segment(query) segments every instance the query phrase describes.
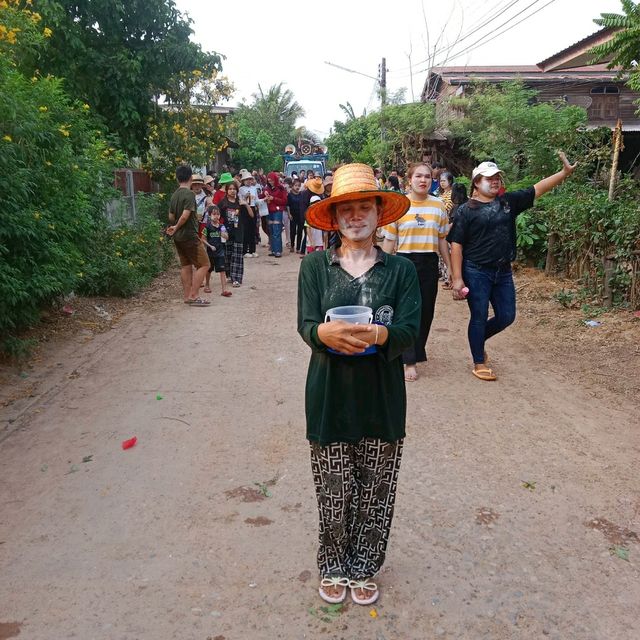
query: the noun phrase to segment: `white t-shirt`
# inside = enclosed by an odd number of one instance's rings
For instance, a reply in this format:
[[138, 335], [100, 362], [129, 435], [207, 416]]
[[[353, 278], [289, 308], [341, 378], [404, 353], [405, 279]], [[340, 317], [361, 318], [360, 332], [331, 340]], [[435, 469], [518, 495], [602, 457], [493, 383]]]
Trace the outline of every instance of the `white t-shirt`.
[[[264, 217], [268, 215], [268, 204], [265, 199], [258, 199], [258, 212], [260, 217]], [[257, 196], [261, 195], [262, 191], [262, 186], [255, 185], [256, 192]]]

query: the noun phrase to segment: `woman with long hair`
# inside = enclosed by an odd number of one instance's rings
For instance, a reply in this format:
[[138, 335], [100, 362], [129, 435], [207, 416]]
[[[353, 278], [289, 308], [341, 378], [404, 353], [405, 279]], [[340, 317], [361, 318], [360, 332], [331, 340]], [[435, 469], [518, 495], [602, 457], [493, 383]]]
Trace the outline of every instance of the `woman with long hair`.
[[218, 206], [223, 219], [228, 235], [225, 251], [226, 273], [234, 288], [240, 287], [243, 281], [244, 265], [243, 249], [244, 245], [244, 234], [253, 232], [250, 223], [252, 219], [252, 211], [245, 201], [241, 202], [238, 194], [239, 188], [237, 182], [234, 180], [224, 185], [225, 196], [220, 202]]
[[408, 168], [409, 190], [407, 196], [412, 204], [406, 214], [393, 223], [384, 227], [383, 233], [384, 239], [382, 247], [385, 252], [392, 253], [395, 249], [398, 255], [404, 256], [412, 262], [417, 270], [422, 300], [422, 312], [420, 324], [420, 331], [414, 344], [409, 346], [403, 354], [403, 362], [405, 366], [405, 380], [411, 382], [418, 379], [416, 364], [427, 360], [426, 345], [434, 315], [435, 303], [438, 291], [439, 266], [439, 255], [449, 270], [449, 253], [446, 237], [448, 229], [448, 219], [445, 207], [441, 200], [429, 194], [432, 177], [431, 166], [425, 163], [413, 163]]

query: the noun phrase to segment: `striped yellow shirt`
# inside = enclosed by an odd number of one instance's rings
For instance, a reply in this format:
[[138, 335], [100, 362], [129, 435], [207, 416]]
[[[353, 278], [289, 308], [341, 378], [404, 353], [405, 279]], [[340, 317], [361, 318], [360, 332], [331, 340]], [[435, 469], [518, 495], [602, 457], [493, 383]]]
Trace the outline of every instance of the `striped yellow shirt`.
[[385, 226], [383, 230], [384, 239], [398, 241], [397, 248], [397, 253], [415, 253], [438, 252], [438, 238], [445, 238], [448, 230], [448, 218], [445, 205], [440, 199], [430, 195], [425, 201], [411, 201], [411, 206], [405, 215], [395, 222]]

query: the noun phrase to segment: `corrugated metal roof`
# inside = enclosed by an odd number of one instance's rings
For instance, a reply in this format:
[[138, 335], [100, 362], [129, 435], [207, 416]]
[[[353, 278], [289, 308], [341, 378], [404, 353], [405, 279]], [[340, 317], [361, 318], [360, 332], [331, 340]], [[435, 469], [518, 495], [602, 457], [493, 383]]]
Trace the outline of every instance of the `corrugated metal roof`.
[[538, 63], [538, 67], [543, 67], [548, 66], [549, 63], [554, 60], [568, 54], [574, 49], [584, 49], [589, 45], [591, 41], [598, 40], [609, 32], [614, 33], [615, 30], [605, 27], [576, 42], [546, 59]]

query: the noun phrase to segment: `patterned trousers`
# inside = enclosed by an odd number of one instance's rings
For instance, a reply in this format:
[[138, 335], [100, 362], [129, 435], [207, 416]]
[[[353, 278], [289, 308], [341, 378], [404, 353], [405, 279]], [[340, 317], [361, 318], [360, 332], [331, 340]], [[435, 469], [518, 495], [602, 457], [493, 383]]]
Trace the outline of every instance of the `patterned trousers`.
[[226, 276], [232, 280], [232, 282], [238, 282], [242, 285], [244, 268], [243, 247], [243, 243], [233, 242], [227, 242], [225, 252], [225, 268]]
[[387, 442], [374, 438], [364, 438], [357, 443], [334, 443], [324, 446], [311, 442], [311, 462], [319, 512], [319, 547], [317, 559], [321, 577], [346, 577], [353, 580], [373, 577], [381, 568], [384, 562], [393, 513], [403, 444], [403, 440]]

